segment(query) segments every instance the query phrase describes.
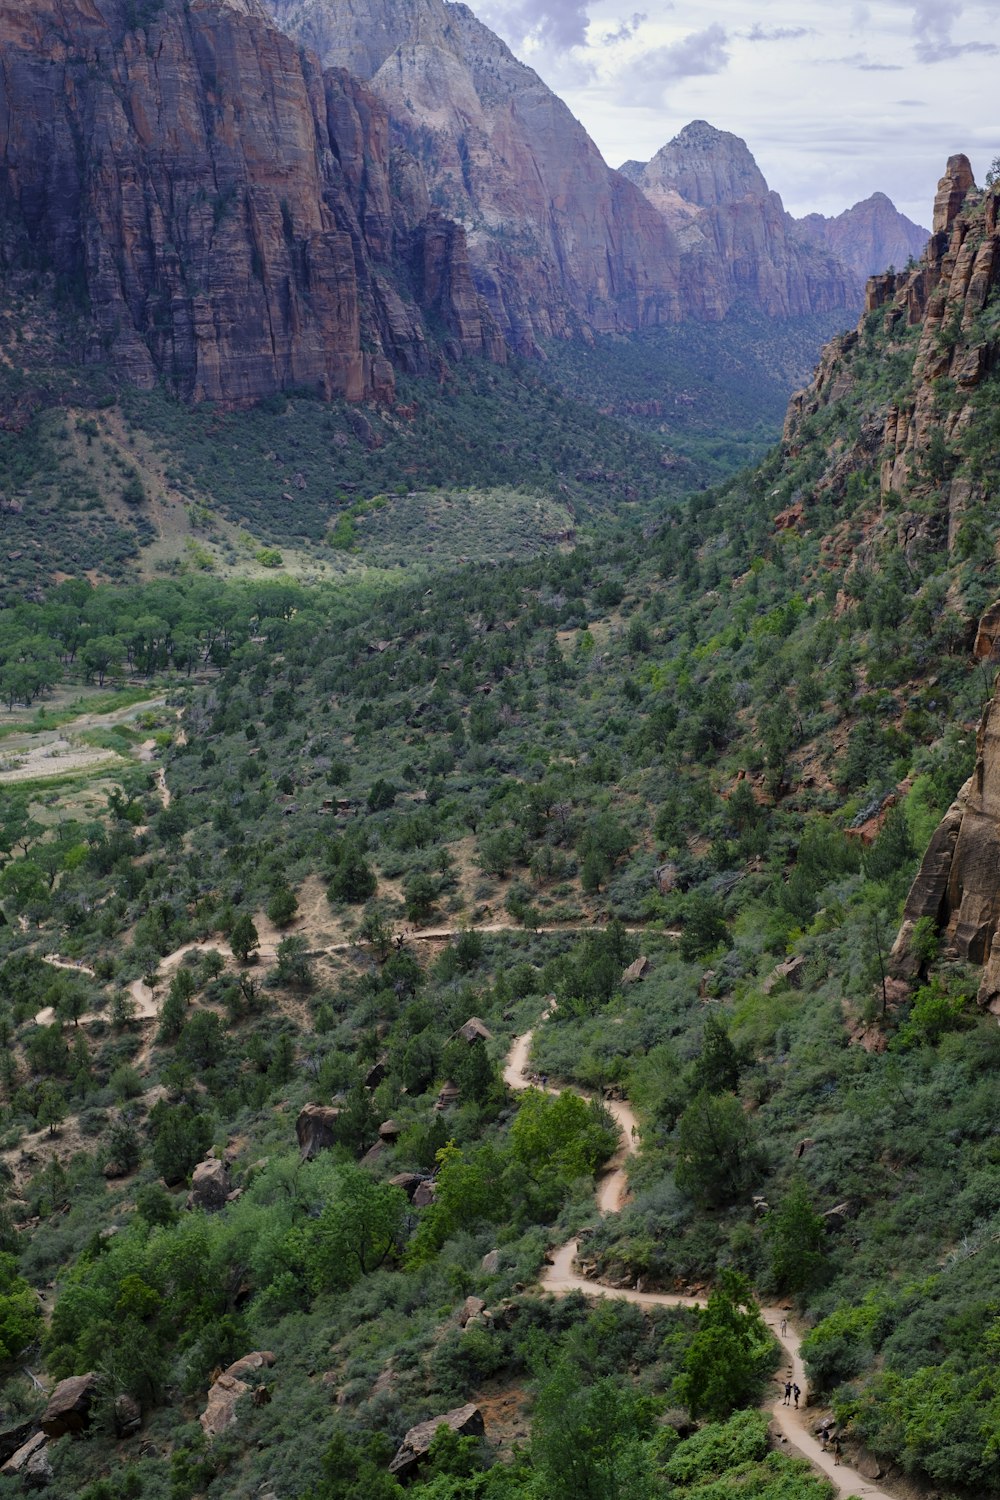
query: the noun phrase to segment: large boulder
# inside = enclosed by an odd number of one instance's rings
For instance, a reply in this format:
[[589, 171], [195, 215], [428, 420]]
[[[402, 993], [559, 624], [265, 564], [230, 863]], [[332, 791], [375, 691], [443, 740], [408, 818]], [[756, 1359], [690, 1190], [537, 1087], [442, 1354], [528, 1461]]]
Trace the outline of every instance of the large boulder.
[[296, 1133], [303, 1159], [311, 1159], [321, 1150], [330, 1149], [336, 1142], [336, 1130], [337, 1122], [342, 1111], [339, 1107], [308, 1104], [301, 1110], [296, 1122]]
[[83, 1375], [65, 1379], [56, 1386], [40, 1419], [40, 1428], [49, 1438], [58, 1438], [68, 1434], [75, 1435], [83, 1432], [89, 1427], [92, 1403], [97, 1391], [99, 1379], [95, 1372], [89, 1372]]
[[237, 1421], [237, 1404], [240, 1398], [250, 1392], [251, 1387], [243, 1378], [275, 1364], [275, 1355], [269, 1351], [256, 1351], [236, 1361], [216, 1378], [208, 1393], [206, 1409], [198, 1419], [209, 1441], [224, 1432]]
[[33, 1435], [27, 1438], [11, 1455], [7, 1457], [0, 1469], [0, 1475], [7, 1477], [17, 1477], [24, 1474], [32, 1457], [44, 1448], [47, 1442], [46, 1434], [42, 1431], [36, 1431]]
[[439, 1427], [443, 1425], [458, 1435], [483, 1437], [485, 1433], [483, 1418], [480, 1409], [472, 1402], [411, 1428], [406, 1434], [401, 1445], [389, 1466], [389, 1472], [401, 1478], [408, 1478], [413, 1474], [427, 1453]]
[[472, 1016], [455, 1032], [455, 1038], [463, 1040], [470, 1045], [478, 1041], [487, 1041], [492, 1039], [492, 1032], [480, 1018]]
[[188, 1199], [188, 1207], [208, 1211], [218, 1211], [224, 1207], [231, 1189], [229, 1170], [225, 1162], [213, 1157], [198, 1164], [193, 1171], [191, 1190]]

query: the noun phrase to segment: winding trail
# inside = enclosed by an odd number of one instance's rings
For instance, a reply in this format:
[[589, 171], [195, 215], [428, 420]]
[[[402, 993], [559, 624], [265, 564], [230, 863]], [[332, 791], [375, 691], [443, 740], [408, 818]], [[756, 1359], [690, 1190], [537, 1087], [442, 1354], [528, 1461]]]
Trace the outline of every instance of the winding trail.
[[[836, 1466], [832, 1452], [825, 1450], [809, 1428], [809, 1414], [805, 1409], [807, 1385], [798, 1335], [788, 1322], [784, 1308], [761, 1305], [761, 1314], [788, 1358], [778, 1379], [779, 1390], [769, 1408], [773, 1421], [790, 1448], [813, 1464], [832, 1482], [840, 1500], [862, 1497], [866, 1500], [897, 1500], [844, 1462]], [[573, 1269], [580, 1243], [573, 1238], [555, 1251], [541, 1278], [541, 1287], [559, 1297], [575, 1291], [590, 1297], [619, 1299], [641, 1306], [676, 1306], [696, 1308], [706, 1305], [703, 1298], [611, 1287], [585, 1278]], [[597, 1179], [596, 1204], [601, 1215], [619, 1212], [628, 1198], [626, 1160], [637, 1150], [638, 1124], [631, 1108], [625, 1101], [604, 1101], [621, 1131], [621, 1145]], [[528, 1070], [533, 1029], [513, 1039], [504, 1068], [503, 1079], [514, 1091], [539, 1086]], [[783, 1406], [782, 1396], [785, 1380], [800, 1385], [803, 1409]], [[561, 1091], [546, 1084], [546, 1091], [554, 1094]], [[550, 1013], [551, 1006], [540, 1019], [544, 1021]]]

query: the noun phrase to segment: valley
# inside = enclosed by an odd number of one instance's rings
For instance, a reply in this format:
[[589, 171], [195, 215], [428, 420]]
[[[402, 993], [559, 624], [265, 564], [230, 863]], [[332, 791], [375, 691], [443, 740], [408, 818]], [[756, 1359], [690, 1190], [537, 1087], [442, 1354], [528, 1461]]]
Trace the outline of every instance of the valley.
[[979, 187], [965, 155], [948, 156], [926, 236], [878, 193], [835, 216], [791, 217], [739, 136], [694, 119], [653, 155], [613, 171], [563, 103], [469, 8], [439, 0], [43, 0], [0, 0], [0, 1454], [0, 1495], [89, 1500], [992, 1500], [1000, 1495], [997, 1273], [1000, 1243], [996, 668], [1000, 610], [1000, 163]]

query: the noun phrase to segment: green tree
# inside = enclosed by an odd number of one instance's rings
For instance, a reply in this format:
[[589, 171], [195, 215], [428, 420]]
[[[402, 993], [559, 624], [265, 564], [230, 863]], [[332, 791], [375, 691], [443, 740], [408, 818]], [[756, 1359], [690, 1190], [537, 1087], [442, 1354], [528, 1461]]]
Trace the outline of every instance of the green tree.
[[698, 1329], [684, 1357], [681, 1374], [674, 1381], [675, 1394], [693, 1415], [722, 1420], [739, 1407], [754, 1405], [759, 1398], [761, 1383], [775, 1364], [779, 1351], [753, 1298], [748, 1278], [728, 1268], [722, 1272], [705, 1308], [698, 1313]]
[[581, 1371], [564, 1356], [541, 1382], [533, 1411], [531, 1454], [533, 1467], [540, 1479], [540, 1492], [548, 1500], [648, 1500], [659, 1492], [650, 1438], [656, 1427], [656, 1407], [652, 1398], [608, 1376], [588, 1385], [581, 1382]]
[[689, 961], [703, 956], [730, 939], [721, 901], [718, 897], [705, 890], [697, 890], [686, 899], [683, 915], [684, 927], [679, 946], [681, 956]]
[[735, 1093], [739, 1085], [740, 1067], [738, 1054], [730, 1038], [725, 1022], [715, 1011], [708, 1011], [703, 1031], [701, 1052], [692, 1066], [692, 1079], [695, 1090], [706, 1089], [710, 1094]]
[[805, 1182], [797, 1177], [778, 1208], [768, 1215], [764, 1228], [764, 1238], [769, 1250], [771, 1275], [777, 1291], [800, 1294], [809, 1290], [821, 1279], [827, 1264], [825, 1249], [826, 1227], [823, 1219], [814, 1209]]
[[255, 924], [248, 913], [244, 913], [237, 919], [230, 933], [230, 946], [237, 959], [242, 962], [247, 962], [252, 952], [259, 948], [260, 940]]
[[685, 1110], [678, 1123], [675, 1177], [678, 1187], [697, 1202], [714, 1207], [731, 1201], [747, 1188], [758, 1166], [758, 1151], [752, 1124], [735, 1094], [714, 1095], [703, 1089]]
[[41, 1329], [39, 1304], [36, 1296], [29, 1284], [18, 1273], [16, 1256], [3, 1252], [0, 1256], [0, 1366], [10, 1364], [38, 1338]]
[[310, 1235], [308, 1262], [310, 1280], [317, 1289], [349, 1286], [361, 1276], [369, 1274], [380, 1267], [400, 1248], [402, 1230], [408, 1205], [405, 1194], [397, 1187], [378, 1182], [362, 1168], [349, 1163], [336, 1169], [333, 1194], [325, 1205]]

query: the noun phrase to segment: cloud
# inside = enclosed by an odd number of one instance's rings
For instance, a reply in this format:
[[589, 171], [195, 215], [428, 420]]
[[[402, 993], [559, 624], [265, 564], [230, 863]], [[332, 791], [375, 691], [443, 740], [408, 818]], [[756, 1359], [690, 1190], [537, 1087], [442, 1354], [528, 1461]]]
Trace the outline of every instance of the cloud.
[[764, 28], [758, 23], [754, 23], [749, 32], [736, 33], [741, 39], [752, 43], [763, 42], [771, 42], [798, 39], [813, 34], [813, 29], [808, 27], [786, 27]]
[[855, 53], [833, 58], [817, 58], [812, 60], [812, 66], [819, 67], [843, 66], [866, 72], [878, 72], [905, 71], [901, 64], [886, 64], [871, 60], [866, 53], [862, 52]]
[[589, 21], [589, 0], [541, 0], [541, 4], [529, 0], [520, 0], [516, 5], [486, 4], [477, 7], [477, 12], [486, 23], [501, 34], [514, 49], [528, 45], [555, 55], [586, 44]]
[[914, 53], [918, 62], [928, 64], [949, 60], [967, 54], [996, 54], [1000, 49], [993, 42], [975, 42], [955, 43], [952, 38], [952, 30], [963, 14], [963, 0], [903, 0], [912, 12], [912, 30], [914, 37]]
[[604, 33], [601, 38], [602, 45], [611, 45], [629, 40], [636, 34], [640, 27], [648, 18], [647, 14], [636, 12], [629, 20], [621, 22], [616, 31]]
[[728, 34], [720, 24], [713, 24], [701, 32], [693, 33], [679, 41], [652, 49], [633, 61], [619, 76], [620, 102], [628, 106], [657, 108], [663, 105], [666, 86], [681, 79], [720, 73], [729, 63]]

